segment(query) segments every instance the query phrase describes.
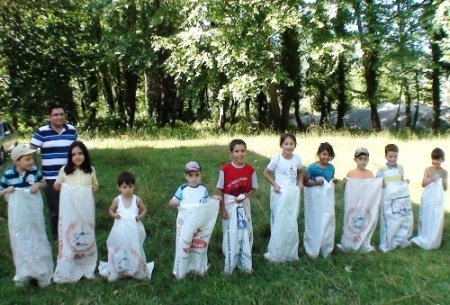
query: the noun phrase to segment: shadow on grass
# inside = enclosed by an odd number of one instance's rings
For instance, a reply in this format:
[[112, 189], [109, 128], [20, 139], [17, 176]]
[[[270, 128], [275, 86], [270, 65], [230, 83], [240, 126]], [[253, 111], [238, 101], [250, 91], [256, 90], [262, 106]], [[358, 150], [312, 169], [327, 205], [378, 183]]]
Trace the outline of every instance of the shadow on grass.
[[[110, 283], [98, 278], [93, 281], [83, 280], [73, 285], [53, 285], [44, 289], [25, 288], [16, 290], [12, 281], [14, 270], [7, 233], [6, 204], [0, 206], [1, 258], [3, 265], [0, 272], [0, 289], [4, 292], [2, 304], [126, 304], [140, 300], [144, 304], [313, 304], [371, 304], [392, 301], [397, 304], [404, 303], [424, 303], [424, 298], [433, 303], [444, 303], [450, 284], [447, 265], [450, 252], [450, 215], [446, 214], [446, 224], [444, 230], [442, 247], [436, 251], [425, 251], [414, 247], [393, 251], [389, 253], [352, 254], [336, 252], [326, 259], [311, 259], [306, 257], [300, 244], [300, 261], [281, 264], [269, 264], [263, 257], [270, 236], [269, 215], [269, 185], [263, 178], [262, 173], [269, 159], [250, 150], [247, 155], [247, 162], [254, 166], [258, 176], [259, 188], [252, 200], [252, 212], [255, 240], [253, 250], [254, 272], [250, 275], [238, 271], [228, 277], [222, 273], [224, 258], [221, 249], [222, 236], [220, 219], [217, 223], [209, 250], [210, 269], [204, 278], [189, 274], [183, 281], [174, 281], [171, 272], [173, 267], [176, 209], [171, 209], [167, 204], [180, 184], [184, 183], [184, 165], [189, 160], [197, 160], [203, 168], [203, 182], [213, 194], [220, 166], [229, 160], [228, 146], [206, 146], [202, 147], [182, 147], [171, 149], [161, 149], [142, 147], [123, 149], [93, 149], [89, 151], [101, 186], [96, 196], [96, 233], [100, 260], [107, 260], [106, 240], [114, 221], [108, 216], [108, 206], [118, 193], [115, 180], [120, 171], [128, 170], [137, 176], [136, 191], [147, 206], [149, 213], [144, 222], [147, 233], [147, 238], [144, 245], [148, 260], [154, 260], [156, 265], [152, 281], [146, 282], [128, 279]], [[343, 220], [343, 194], [342, 183], [336, 185], [336, 242], [340, 242]], [[299, 230], [302, 237], [304, 230], [303, 202], [299, 219]], [[378, 228], [372, 242], [378, 246], [379, 237]], [[414, 210], [417, 219], [417, 205]]]

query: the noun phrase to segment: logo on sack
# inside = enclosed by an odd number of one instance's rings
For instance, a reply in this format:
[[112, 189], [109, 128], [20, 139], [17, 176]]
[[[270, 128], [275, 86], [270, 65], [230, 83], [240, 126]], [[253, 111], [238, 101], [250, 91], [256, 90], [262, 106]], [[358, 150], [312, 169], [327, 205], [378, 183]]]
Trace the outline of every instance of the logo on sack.
[[200, 227], [194, 234], [194, 235], [189, 247], [182, 248], [185, 253], [189, 253], [194, 249], [198, 249], [207, 248], [208, 246], [207, 240], [208, 236], [209, 235], [201, 231]]
[[354, 233], [358, 234], [365, 230], [370, 222], [372, 217], [371, 216], [370, 212], [364, 210], [360, 210], [356, 208], [351, 208], [348, 212], [346, 222], [347, 226], [352, 233]]
[[409, 196], [405, 196], [405, 197], [396, 198], [391, 201], [391, 205], [392, 213], [395, 215], [403, 216], [407, 216], [411, 215], [412, 212], [410, 202]]
[[67, 242], [72, 251], [77, 252], [85, 252], [90, 251], [94, 248], [95, 244], [95, 240], [94, 225], [90, 223], [82, 223], [72, 222], [68, 227], [65, 236]]
[[239, 206], [236, 208], [237, 218], [237, 225], [238, 229], [243, 229], [247, 228], [247, 223], [245, 211], [243, 206]]

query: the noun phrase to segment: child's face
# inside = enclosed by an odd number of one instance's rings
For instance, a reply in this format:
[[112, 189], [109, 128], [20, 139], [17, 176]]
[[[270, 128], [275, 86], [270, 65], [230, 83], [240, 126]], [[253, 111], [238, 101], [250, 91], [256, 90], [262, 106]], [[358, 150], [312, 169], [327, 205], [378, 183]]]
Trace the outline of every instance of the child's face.
[[362, 154], [355, 158], [355, 162], [356, 162], [358, 168], [361, 169], [365, 169], [369, 161], [369, 156]]
[[135, 186], [130, 184], [122, 183], [118, 188], [121, 194], [126, 197], [131, 197], [133, 195]]
[[390, 151], [388, 151], [385, 157], [388, 162], [388, 163], [392, 164], [396, 164], [397, 162], [398, 156], [398, 152]]
[[246, 146], [242, 144], [238, 144], [236, 145], [235, 145], [231, 153], [232, 157], [232, 161], [237, 165], [241, 165], [245, 163], [246, 151]]
[[439, 168], [441, 167], [441, 163], [445, 160], [441, 159], [432, 159], [432, 164], [434, 168]]
[[19, 159], [14, 162], [17, 170], [20, 171], [27, 171], [31, 169], [31, 168], [34, 164], [34, 155], [32, 154], [29, 155], [21, 156]]
[[292, 155], [296, 147], [296, 143], [295, 142], [292, 138], [288, 137], [282, 142], [281, 146], [283, 153], [288, 155]]
[[188, 185], [192, 187], [196, 187], [201, 181], [202, 175], [202, 173], [198, 171], [191, 171], [185, 174], [185, 176], [186, 180]]
[[331, 158], [328, 151], [327, 150], [323, 150], [323, 151], [319, 153], [319, 160], [321, 164], [328, 164], [330, 162]]
[[77, 146], [73, 148], [71, 152], [71, 156], [73, 164], [77, 167], [80, 167], [83, 163], [85, 159], [85, 157], [83, 151]]

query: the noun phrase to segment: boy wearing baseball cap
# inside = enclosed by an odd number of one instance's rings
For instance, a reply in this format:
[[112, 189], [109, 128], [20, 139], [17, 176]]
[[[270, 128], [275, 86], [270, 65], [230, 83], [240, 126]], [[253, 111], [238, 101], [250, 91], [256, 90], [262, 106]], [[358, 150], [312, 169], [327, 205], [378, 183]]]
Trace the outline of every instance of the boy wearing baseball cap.
[[15, 188], [25, 188], [29, 187], [31, 193], [35, 193], [40, 189], [45, 189], [46, 185], [42, 175], [35, 165], [34, 156], [36, 149], [31, 149], [27, 144], [20, 144], [13, 148], [11, 154], [11, 158], [13, 162], [14, 166], [6, 171], [0, 181], [0, 196], [14, 191]]
[[189, 203], [205, 203], [209, 196], [206, 186], [201, 183], [202, 173], [202, 169], [198, 162], [194, 161], [188, 161], [185, 166], [185, 175], [186, 183], [182, 184], [177, 190], [175, 194], [169, 202], [169, 206], [175, 207], [179, 206], [181, 201]]
[[[374, 177], [372, 172], [370, 170], [366, 169], [366, 167], [369, 161], [369, 154], [368, 150], [364, 147], [357, 148], [354, 154], [354, 159], [357, 165], [357, 167], [347, 173], [346, 177], [351, 178], [361, 179], [372, 178]], [[345, 183], [345, 178], [344, 181]]]
[[34, 164], [34, 154], [37, 149], [31, 149], [27, 144], [19, 144], [11, 151], [11, 156], [14, 166], [6, 171], [0, 181], [0, 196], [7, 194], [8, 208], [8, 226], [14, 263], [16, 270], [13, 280], [18, 287], [26, 285], [32, 281], [36, 282], [41, 287], [49, 285], [53, 272], [53, 260], [50, 245], [47, 238], [43, 213], [43, 201], [41, 196], [38, 192], [46, 187], [46, 184], [41, 173]]

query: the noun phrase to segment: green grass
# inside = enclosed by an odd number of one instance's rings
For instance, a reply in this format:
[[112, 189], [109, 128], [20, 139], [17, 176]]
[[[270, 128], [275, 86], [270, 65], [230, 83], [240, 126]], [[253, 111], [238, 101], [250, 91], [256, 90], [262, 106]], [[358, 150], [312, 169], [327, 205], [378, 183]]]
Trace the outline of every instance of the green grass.
[[[144, 246], [148, 259], [154, 260], [156, 264], [152, 280], [147, 282], [130, 279], [109, 283], [99, 277], [93, 281], [83, 280], [75, 284], [55, 285], [42, 289], [33, 287], [16, 288], [12, 280], [14, 269], [7, 230], [6, 204], [0, 205], [0, 278], [1, 304], [233, 304], [446, 304], [450, 296], [450, 274], [448, 266], [450, 254], [450, 214], [447, 213], [442, 246], [439, 250], [425, 251], [415, 247], [393, 251], [389, 253], [352, 254], [336, 252], [326, 259], [309, 259], [300, 246], [300, 261], [281, 264], [269, 264], [263, 257], [270, 236], [268, 198], [269, 185], [263, 180], [262, 172], [271, 155], [278, 152], [277, 136], [244, 137], [248, 144], [249, 151], [247, 159], [257, 170], [260, 186], [252, 201], [252, 210], [255, 238], [253, 253], [254, 271], [251, 275], [237, 271], [228, 276], [222, 273], [224, 256], [221, 251], [222, 231], [218, 220], [209, 249], [209, 261], [211, 266], [206, 276], [189, 275], [181, 281], [175, 281], [171, 273], [173, 265], [176, 210], [169, 208], [167, 203], [183, 179], [184, 164], [189, 160], [194, 159], [200, 162], [204, 170], [204, 183], [213, 191], [220, 165], [229, 159], [227, 145], [231, 138], [221, 137], [192, 140], [163, 140], [143, 141], [125, 137], [112, 139], [91, 139], [87, 141], [98, 176], [101, 188], [96, 196], [96, 228], [99, 257], [102, 261], [107, 259], [106, 240], [113, 222], [109, 217], [107, 211], [110, 202], [117, 194], [115, 179], [121, 170], [131, 170], [138, 177], [136, 193], [142, 197], [150, 212], [144, 223], [148, 235]], [[351, 155], [358, 146], [367, 146], [371, 154], [370, 169], [375, 170], [383, 161], [383, 147], [389, 142], [396, 142], [400, 147], [400, 161], [404, 166], [410, 179], [413, 202], [418, 203], [421, 191], [420, 182], [423, 169], [430, 164], [429, 154], [434, 146], [440, 146], [450, 154], [449, 138], [415, 139], [394, 139], [387, 136], [316, 135], [299, 137], [297, 151], [307, 164], [314, 161], [315, 150], [320, 142], [329, 141], [335, 148], [337, 156], [334, 162], [338, 179], [355, 166]], [[336, 243], [340, 240], [342, 232], [343, 204], [343, 194], [342, 185], [338, 183], [336, 190]], [[303, 208], [302, 204], [299, 221], [300, 235], [304, 231]], [[373, 237], [373, 244], [378, 245], [378, 229]], [[415, 221], [419, 214], [415, 205]], [[447, 191], [447, 205], [450, 203]]]

